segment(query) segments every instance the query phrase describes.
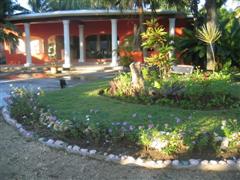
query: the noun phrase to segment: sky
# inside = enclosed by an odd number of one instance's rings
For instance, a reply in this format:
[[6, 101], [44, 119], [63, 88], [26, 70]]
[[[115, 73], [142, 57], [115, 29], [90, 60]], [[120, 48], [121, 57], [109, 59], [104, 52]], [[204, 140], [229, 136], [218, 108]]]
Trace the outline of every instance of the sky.
[[[234, 10], [237, 6], [240, 6], [240, 1], [237, 2], [236, 0], [228, 0], [225, 6], [226, 8], [230, 10]], [[22, 6], [28, 8], [29, 10], [28, 1], [28, 0], [18, 0], [18, 1]], [[205, 3], [205, 0], [200, 0], [200, 7], [204, 5], [203, 4]]]

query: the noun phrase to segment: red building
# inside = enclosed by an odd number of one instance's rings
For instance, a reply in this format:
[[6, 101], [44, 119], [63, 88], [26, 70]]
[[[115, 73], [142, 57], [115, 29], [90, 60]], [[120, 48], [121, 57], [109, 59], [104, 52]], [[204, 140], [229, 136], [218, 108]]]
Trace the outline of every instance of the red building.
[[[23, 33], [23, 38], [19, 40], [19, 44], [16, 49], [10, 46], [4, 45], [4, 53], [2, 53], [2, 57], [8, 65], [21, 65], [30, 66], [34, 64], [37, 65], [42, 65], [53, 60], [62, 61], [64, 68], [68, 68], [74, 64], [86, 62], [95, 62], [98, 57], [100, 51], [102, 57], [110, 62], [112, 66], [117, 66], [118, 54], [116, 50], [126, 36], [136, 33], [136, 28], [138, 24], [138, 16], [136, 10], [127, 10], [123, 11], [115, 10], [72, 10], [70, 11], [61, 11], [44, 13], [26, 14], [12, 16], [7, 19], [15, 24]], [[183, 28], [190, 26], [192, 19], [181, 13], [173, 11], [158, 11], [157, 15], [159, 22], [172, 36], [177, 35], [181, 35]], [[146, 18], [150, 18], [150, 12], [146, 12]]]

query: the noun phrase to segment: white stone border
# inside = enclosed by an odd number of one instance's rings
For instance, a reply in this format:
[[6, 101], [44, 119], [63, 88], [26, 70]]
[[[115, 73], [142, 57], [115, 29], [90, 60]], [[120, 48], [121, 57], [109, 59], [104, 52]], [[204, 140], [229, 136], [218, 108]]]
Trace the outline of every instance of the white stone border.
[[175, 169], [180, 169], [201, 170], [224, 171], [240, 171], [240, 159], [234, 160], [202, 160], [198, 159], [180, 160], [159, 160], [155, 161], [151, 160], [145, 160], [139, 157], [135, 159], [135, 158], [131, 156], [119, 155], [110, 154], [97, 152], [96, 150], [92, 150], [81, 148], [76, 145], [71, 145], [63, 141], [59, 140], [55, 140], [42, 137], [38, 138], [34, 132], [28, 131], [20, 124], [16, 120], [11, 118], [9, 113], [7, 109], [3, 107], [1, 112], [4, 120], [10, 125], [17, 129], [18, 132], [23, 136], [27, 138], [34, 139], [38, 139], [39, 142], [52, 148], [64, 150], [72, 154], [78, 154], [78, 155], [90, 157], [95, 159], [108, 161], [123, 165], [138, 166], [154, 169], [170, 168]]

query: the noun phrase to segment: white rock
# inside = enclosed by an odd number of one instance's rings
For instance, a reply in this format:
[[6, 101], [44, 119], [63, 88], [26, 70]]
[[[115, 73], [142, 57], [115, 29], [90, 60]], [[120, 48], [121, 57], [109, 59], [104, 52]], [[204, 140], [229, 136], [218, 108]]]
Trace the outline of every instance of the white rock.
[[136, 160], [136, 164], [140, 164], [139, 165], [143, 164], [143, 162], [144, 162], [142, 158], [137, 158]]
[[224, 137], [221, 143], [220, 149], [225, 150], [227, 149], [229, 145], [229, 141], [228, 138]]
[[172, 163], [173, 166], [178, 166], [179, 164], [179, 160], [173, 160]]
[[72, 150], [73, 146], [72, 145], [68, 145], [66, 149], [67, 151], [71, 152], [73, 149]]
[[128, 158], [126, 157], [128, 156], [124, 155], [122, 157], [121, 155], [121, 159], [120, 157], [121, 161], [123, 161]]
[[162, 163], [165, 163], [163, 164], [167, 166], [170, 165], [172, 161], [170, 160], [166, 160]]
[[209, 163], [211, 165], [217, 165], [219, 163], [215, 160], [210, 160]]
[[151, 160], [147, 161], [143, 164], [147, 167], [156, 167], [157, 165], [158, 164], [154, 161]]
[[237, 164], [232, 160], [227, 160], [227, 164], [231, 166], [233, 166]]
[[87, 155], [88, 153], [88, 149], [80, 149], [80, 153], [83, 155]]
[[217, 163], [220, 165], [226, 165], [227, 163], [225, 161], [221, 160]]
[[107, 161], [114, 161], [115, 159], [115, 155], [111, 154], [109, 154], [106, 158]]
[[62, 147], [65, 143], [64, 142], [60, 140], [56, 140], [54, 144], [57, 146]]
[[80, 151], [80, 147], [76, 145], [75, 144], [72, 148], [73, 152], [79, 152]]
[[207, 160], [203, 160], [202, 162], [201, 160], [201, 165], [208, 165], [209, 161]]
[[189, 161], [190, 165], [195, 166], [199, 164], [201, 162], [199, 160], [195, 159], [190, 159]]
[[240, 165], [240, 159], [238, 159], [237, 162], [238, 165]]
[[49, 139], [46, 143], [46, 144], [50, 145], [54, 144], [54, 140], [53, 139]]
[[22, 128], [22, 125], [20, 123], [16, 123], [15, 126], [17, 129]]
[[162, 165], [163, 163], [163, 161], [161, 160], [159, 160], [155, 162], [159, 165]]
[[121, 158], [121, 161], [126, 164], [131, 164], [135, 163], [135, 158], [134, 158], [131, 156], [126, 156], [126, 158], [122, 160]]
[[96, 154], [97, 151], [95, 150], [90, 150], [89, 153], [91, 155]]
[[103, 155], [106, 156], [109, 154], [105, 152]]

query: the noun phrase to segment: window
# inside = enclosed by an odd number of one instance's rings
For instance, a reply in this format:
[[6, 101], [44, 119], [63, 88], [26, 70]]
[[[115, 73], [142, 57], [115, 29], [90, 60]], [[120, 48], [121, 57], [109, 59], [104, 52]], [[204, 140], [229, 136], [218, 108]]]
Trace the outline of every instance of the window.
[[91, 35], [86, 38], [86, 57], [89, 58], [100, 58], [98, 57], [105, 58], [111, 58], [112, 49], [111, 42], [111, 35]]

